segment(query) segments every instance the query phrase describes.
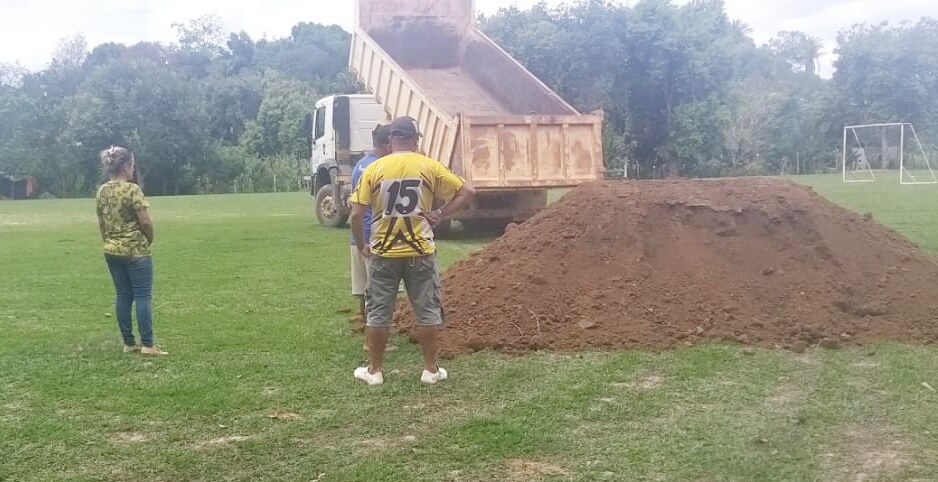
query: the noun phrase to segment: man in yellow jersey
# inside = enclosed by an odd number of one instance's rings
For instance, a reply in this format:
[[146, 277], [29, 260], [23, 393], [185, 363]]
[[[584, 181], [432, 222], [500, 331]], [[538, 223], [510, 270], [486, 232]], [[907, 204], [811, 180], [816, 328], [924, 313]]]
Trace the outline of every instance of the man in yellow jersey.
[[[357, 246], [368, 259], [369, 275], [365, 291], [367, 315], [366, 319], [369, 366], [355, 369], [354, 376], [370, 385], [383, 384], [383, 356], [395, 307], [399, 283], [403, 280], [418, 323], [418, 336], [423, 354], [422, 383], [434, 384], [447, 378], [447, 372], [438, 365], [438, 333], [443, 321], [442, 314], [439, 272], [436, 259], [433, 229], [442, 219], [468, 207], [476, 191], [437, 161], [416, 152], [420, 134], [416, 123], [411, 117], [395, 119], [390, 126], [391, 154], [372, 163], [363, 174], [351, 197], [352, 209], [350, 219]], [[369, 242], [365, 244], [363, 218], [368, 207], [372, 210], [372, 228]], [[442, 208], [433, 211], [434, 201], [444, 202]]]

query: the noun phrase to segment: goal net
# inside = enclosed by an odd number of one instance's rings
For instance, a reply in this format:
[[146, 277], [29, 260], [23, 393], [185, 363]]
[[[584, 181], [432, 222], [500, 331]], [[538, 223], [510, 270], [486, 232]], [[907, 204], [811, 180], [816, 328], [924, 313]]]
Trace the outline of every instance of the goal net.
[[911, 123], [886, 123], [850, 126], [844, 127], [842, 166], [844, 183], [871, 182], [884, 179], [898, 178], [900, 184], [938, 184], [938, 179], [933, 169], [934, 149], [926, 150]]

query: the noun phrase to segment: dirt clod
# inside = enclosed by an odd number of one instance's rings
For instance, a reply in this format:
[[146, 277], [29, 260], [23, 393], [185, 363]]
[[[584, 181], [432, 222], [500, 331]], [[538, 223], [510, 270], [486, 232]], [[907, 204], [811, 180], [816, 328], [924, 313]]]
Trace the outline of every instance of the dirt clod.
[[478, 336], [474, 336], [468, 341], [466, 345], [469, 350], [473, 352], [484, 350], [487, 346], [487, 345], [484, 339]]
[[122, 443], [143, 443], [148, 441], [151, 439], [146, 434], [137, 432], [123, 432], [115, 434], [114, 439]]
[[543, 478], [565, 474], [566, 472], [563, 468], [555, 464], [551, 463], [519, 459], [513, 459], [507, 463], [508, 480], [513, 481], [526, 481], [539, 480]]
[[578, 323], [579, 327], [584, 330], [590, 330], [598, 328], [598, 324], [593, 321], [589, 320], [583, 320]]
[[838, 349], [841, 347], [841, 343], [836, 339], [830, 338], [826, 338], [821, 340], [820, 344], [823, 348], [830, 349]]
[[[770, 347], [781, 346], [800, 352], [815, 344], [865, 344], [881, 340], [927, 343], [938, 341], [938, 316], [925, 300], [938, 299], [938, 261], [891, 230], [825, 200], [809, 189], [782, 179], [752, 178], [696, 181], [599, 182], [581, 186], [474, 255], [450, 268], [443, 276], [444, 302], [448, 318], [442, 342], [445, 353], [460, 354], [486, 349], [517, 353], [538, 349], [565, 351], [630, 348], [665, 349], [714, 339]], [[413, 318], [408, 307], [402, 307], [397, 322], [404, 332], [413, 330]], [[877, 283], [887, 275], [889, 283]]]
[[201, 447], [214, 446], [225, 446], [239, 443], [247, 441], [251, 439], [251, 436], [234, 435], [226, 436], [215, 438], [199, 444]]
[[303, 416], [298, 413], [286, 410], [277, 410], [267, 415], [268, 418], [273, 420], [292, 421], [299, 421], [303, 420]]

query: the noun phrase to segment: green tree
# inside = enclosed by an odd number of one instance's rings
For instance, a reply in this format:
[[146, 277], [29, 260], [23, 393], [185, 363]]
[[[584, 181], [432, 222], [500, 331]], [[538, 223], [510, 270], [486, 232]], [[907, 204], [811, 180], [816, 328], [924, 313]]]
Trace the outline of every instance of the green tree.
[[327, 91], [336, 81], [338, 76], [346, 71], [348, 53], [350, 42], [350, 35], [338, 26], [327, 26], [311, 23], [300, 23], [293, 27], [290, 37], [272, 41], [263, 40], [257, 43], [254, 59], [258, 68], [277, 71], [297, 80], [305, 82], [320, 90]]
[[243, 139], [247, 152], [258, 158], [272, 157], [280, 155], [307, 160], [310, 156], [310, 147], [307, 133], [300, 131], [304, 118], [314, 103], [317, 96], [309, 86], [299, 81], [279, 78], [269, 78], [264, 84], [264, 98], [260, 105], [256, 119], [248, 124]]
[[256, 49], [255, 44], [251, 38], [247, 33], [243, 31], [237, 34], [232, 33], [226, 43], [228, 51], [226, 55], [226, 75], [236, 75], [246, 69], [251, 69], [255, 67], [255, 59]]
[[813, 67], [809, 69], [816, 61], [816, 54], [802, 55], [803, 48], [781, 48], [780, 45], [797, 45], [792, 39], [798, 39], [809, 45], [808, 51], [818, 51], [809, 46], [816, 42], [802, 32], [784, 32], [753, 53], [749, 60], [748, 75], [734, 87], [729, 105], [732, 111], [731, 120], [726, 132], [728, 164], [723, 172], [729, 174], [797, 172], [815, 169], [817, 161], [830, 159], [825, 114], [830, 105], [829, 84], [817, 76]]
[[797, 72], [803, 72], [811, 74], [817, 74], [819, 69], [819, 61], [822, 49], [822, 43], [820, 39], [797, 31], [782, 31], [768, 43], [768, 47], [782, 68]]
[[16, 137], [18, 144], [14, 150], [21, 166], [28, 166], [28, 173], [36, 177], [42, 189], [59, 194], [74, 195], [87, 193], [84, 188], [85, 177], [73, 161], [74, 147], [63, 139], [61, 134], [65, 127], [63, 104], [66, 98], [75, 93], [85, 74], [82, 67], [88, 55], [87, 44], [83, 36], [78, 35], [62, 39], [54, 52], [52, 60], [47, 68], [39, 72], [26, 74], [18, 91], [21, 96], [20, 104], [25, 110], [13, 117], [23, 123], [15, 131], [21, 133]]
[[606, 111], [607, 130], [623, 137], [607, 144], [627, 148], [629, 157], [637, 162], [643, 175], [692, 174], [700, 163], [723, 156], [723, 128], [730, 118], [725, 107], [732, 86], [748, 68], [747, 61], [756, 49], [743, 24], [731, 22], [726, 15], [722, 1], [698, 0], [679, 7], [666, 0], [645, 0], [630, 8], [606, 1], [592, 0], [550, 9], [540, 4], [525, 12], [512, 7], [482, 21], [483, 28], [532, 71], [582, 110], [586, 111], [601, 107]]
[[4, 120], [0, 124], [0, 172], [12, 175], [23, 175], [34, 174], [37, 169], [37, 161], [36, 152], [29, 148], [28, 139], [29, 141], [28, 127], [36, 124], [34, 117], [36, 115], [35, 106], [29, 97], [16, 88], [10, 85], [0, 85], [0, 119]]
[[177, 31], [177, 40], [181, 48], [185, 51], [210, 52], [220, 54], [225, 40], [220, 17], [213, 15], [204, 15], [182, 23], [173, 23], [171, 26]]
[[258, 73], [246, 72], [239, 75], [230, 77], [216, 76], [207, 77], [204, 81], [204, 95], [202, 99], [210, 119], [210, 134], [212, 138], [228, 145], [235, 145], [240, 143], [247, 125], [255, 119], [263, 99], [262, 84], [262, 78]]
[[23, 78], [28, 74], [28, 70], [18, 63], [0, 63], [0, 88], [4, 87], [17, 88], [21, 86]]
[[96, 69], [66, 103], [67, 126], [63, 135], [70, 145], [75, 145], [82, 171], [90, 178], [97, 170], [95, 151], [112, 144], [125, 145], [134, 151], [138, 158], [139, 174], [148, 191], [155, 194], [178, 194], [192, 191], [197, 177], [212, 154], [212, 145], [209, 134], [209, 120], [202, 101], [202, 93], [191, 85], [183, 75], [165, 68], [151, 58], [144, 57], [109, 63]]
[[[839, 35], [835, 77], [828, 82], [816, 74], [822, 44], [804, 32], [782, 32], [762, 47], [755, 47], [748, 25], [728, 18], [721, 0], [692, 0], [679, 4], [665, 0], [642, 0], [629, 7], [617, 1], [580, 0], [554, 7], [541, 3], [525, 10], [512, 7], [479, 19], [484, 31], [583, 113], [602, 107], [607, 121], [603, 137], [607, 168], [621, 170], [627, 163], [643, 177], [674, 175], [728, 175], [789, 172], [797, 160], [799, 167], [823, 166], [834, 158], [843, 124], [898, 120], [912, 122], [925, 134], [938, 131], [938, 22], [926, 18], [915, 24], [854, 26]], [[205, 16], [177, 25], [178, 43], [101, 44], [90, 50], [82, 36], [64, 38], [47, 68], [31, 73], [16, 65], [0, 65], [0, 171], [37, 176], [41, 189], [60, 195], [89, 195], [100, 178], [96, 152], [110, 144], [124, 144], [137, 152], [147, 192], [163, 194], [269, 190], [293, 187], [308, 168], [309, 144], [301, 122], [319, 94], [359, 92], [362, 86], [345, 70], [350, 36], [339, 27], [299, 22], [287, 38], [255, 41], [245, 33], [226, 33], [216, 17]]]
[[883, 24], [871, 26], [859, 25], [843, 32], [838, 37], [836, 71], [833, 77], [835, 96], [833, 111], [842, 124], [903, 121], [915, 123], [923, 132], [938, 132], [938, 20], [923, 19], [917, 23], [894, 26]]

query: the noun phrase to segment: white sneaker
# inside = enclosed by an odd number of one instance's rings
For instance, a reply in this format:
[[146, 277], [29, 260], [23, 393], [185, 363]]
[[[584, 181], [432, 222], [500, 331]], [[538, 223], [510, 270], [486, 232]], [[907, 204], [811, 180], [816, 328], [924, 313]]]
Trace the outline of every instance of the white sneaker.
[[369, 385], [379, 385], [383, 384], [383, 372], [378, 372], [373, 374], [369, 373], [368, 367], [358, 367], [354, 372], [354, 377], [365, 382]]
[[428, 370], [423, 370], [421, 377], [421, 382], [428, 384], [435, 384], [438, 382], [446, 380], [448, 377], [447, 371], [441, 367], [439, 367], [436, 373], [431, 372]]

